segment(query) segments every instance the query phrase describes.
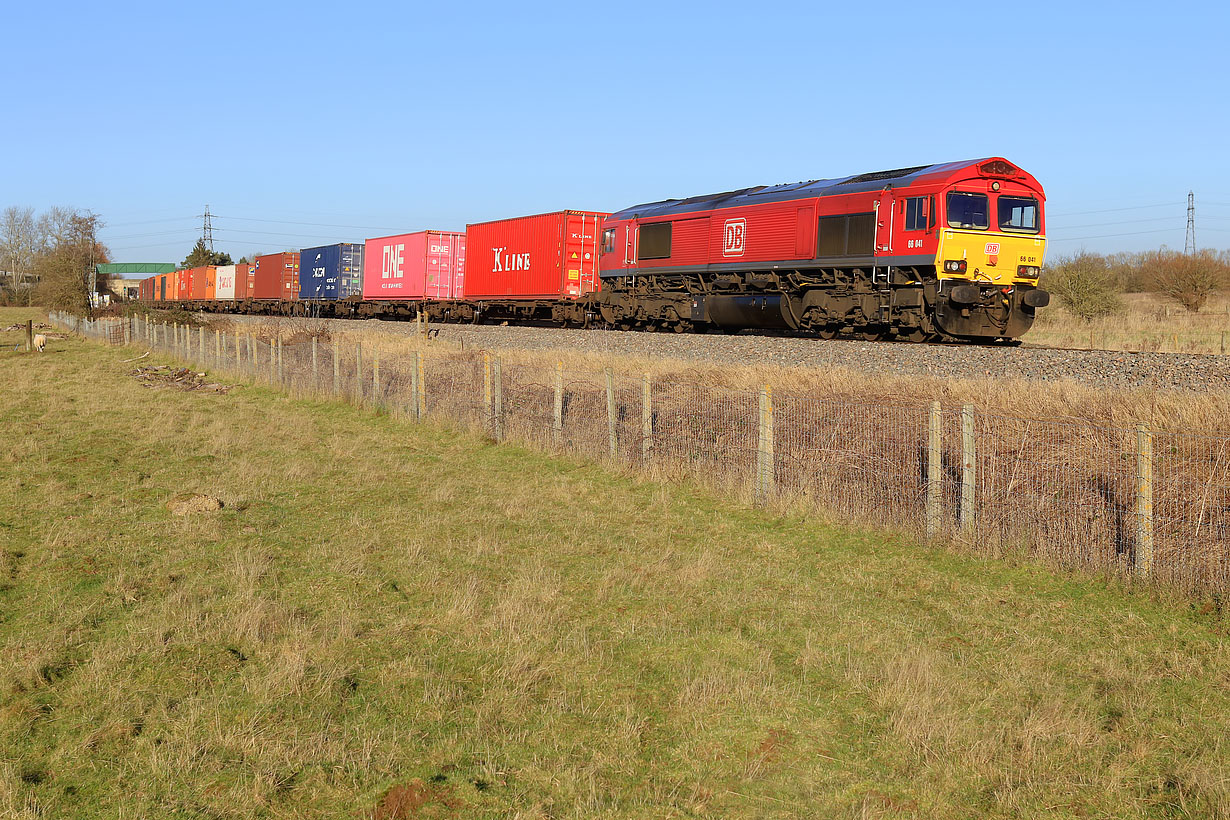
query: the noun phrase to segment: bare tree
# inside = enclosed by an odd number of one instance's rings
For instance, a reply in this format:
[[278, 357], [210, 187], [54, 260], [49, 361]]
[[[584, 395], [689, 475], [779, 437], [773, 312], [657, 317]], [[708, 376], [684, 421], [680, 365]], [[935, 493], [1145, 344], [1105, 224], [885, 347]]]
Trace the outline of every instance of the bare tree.
[[0, 213], [0, 269], [10, 272], [12, 279], [12, 288], [15, 298], [30, 305], [33, 297], [33, 284], [32, 275], [36, 254], [42, 243], [33, 209], [10, 206]]
[[97, 233], [103, 224], [97, 214], [88, 211], [76, 212], [61, 208], [55, 208], [40, 217], [39, 224], [45, 229], [43, 250], [37, 256], [34, 268], [40, 279], [40, 296], [42, 303], [48, 306], [81, 311], [88, 316], [92, 313], [92, 298], [95, 287], [94, 274], [96, 264], [106, 261], [106, 248], [97, 242]]

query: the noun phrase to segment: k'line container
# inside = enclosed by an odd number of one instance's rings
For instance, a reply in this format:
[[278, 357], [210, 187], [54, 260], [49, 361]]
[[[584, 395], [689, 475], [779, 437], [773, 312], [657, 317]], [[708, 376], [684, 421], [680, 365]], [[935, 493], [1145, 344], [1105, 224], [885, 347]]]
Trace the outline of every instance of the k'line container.
[[463, 232], [428, 231], [368, 239], [364, 252], [364, 270], [362, 294], [365, 299], [444, 300], [461, 298], [465, 272], [466, 236]]
[[363, 262], [365, 246], [361, 244], [341, 243], [332, 245], [305, 248], [300, 251], [299, 299], [337, 300], [362, 295]]
[[598, 259], [602, 225], [607, 213], [570, 210], [468, 225], [466, 230], [468, 262], [463, 291], [465, 299], [562, 299], [577, 298], [600, 288]]
[[283, 252], [274, 254], [260, 255], [255, 258], [255, 275], [252, 289], [249, 296], [256, 299], [270, 299], [297, 300], [299, 295], [299, 270], [300, 256], [298, 252]]

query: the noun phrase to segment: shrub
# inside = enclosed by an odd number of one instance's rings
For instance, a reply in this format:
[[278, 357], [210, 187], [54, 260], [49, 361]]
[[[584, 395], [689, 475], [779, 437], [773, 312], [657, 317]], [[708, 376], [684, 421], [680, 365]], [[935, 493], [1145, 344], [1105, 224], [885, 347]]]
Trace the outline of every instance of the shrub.
[[1210, 295], [1225, 286], [1230, 278], [1230, 265], [1212, 251], [1207, 250], [1191, 254], [1181, 254], [1173, 251], [1153, 253], [1148, 261], [1150, 278], [1154, 289], [1183, 306], [1188, 311], [1197, 312], [1205, 305]]
[[1043, 277], [1043, 286], [1058, 298], [1065, 309], [1071, 313], [1087, 320], [1119, 312], [1122, 308], [1118, 278], [1104, 257], [1098, 254], [1082, 251], [1069, 257], [1061, 257], [1056, 264], [1048, 265]]

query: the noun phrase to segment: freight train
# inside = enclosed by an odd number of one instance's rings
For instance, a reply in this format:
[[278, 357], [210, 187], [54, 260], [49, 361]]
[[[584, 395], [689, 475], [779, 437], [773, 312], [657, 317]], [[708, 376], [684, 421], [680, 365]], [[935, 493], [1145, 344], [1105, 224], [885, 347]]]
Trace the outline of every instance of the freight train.
[[672, 331], [757, 329], [831, 338], [839, 334], [875, 339], [1013, 342], [1026, 332], [1050, 295], [1037, 286], [1045, 251], [1044, 190], [1033, 176], [1000, 156], [646, 203], [615, 212], [567, 211], [468, 225], [465, 232], [426, 231], [258, 257], [255, 264], [179, 271], [150, 278], [139, 291], [143, 302], [181, 301], [189, 310], [334, 318], [408, 318], [423, 314], [432, 321], [525, 323]]

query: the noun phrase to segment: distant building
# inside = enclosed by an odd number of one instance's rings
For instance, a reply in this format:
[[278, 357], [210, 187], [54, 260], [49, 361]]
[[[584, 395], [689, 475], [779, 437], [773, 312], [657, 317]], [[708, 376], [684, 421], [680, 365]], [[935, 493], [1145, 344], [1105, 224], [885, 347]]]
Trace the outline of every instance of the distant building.
[[94, 289], [100, 291], [106, 288], [116, 295], [126, 299], [137, 299], [140, 281], [154, 275], [172, 272], [177, 268], [174, 263], [111, 263], [95, 265], [98, 285]]

